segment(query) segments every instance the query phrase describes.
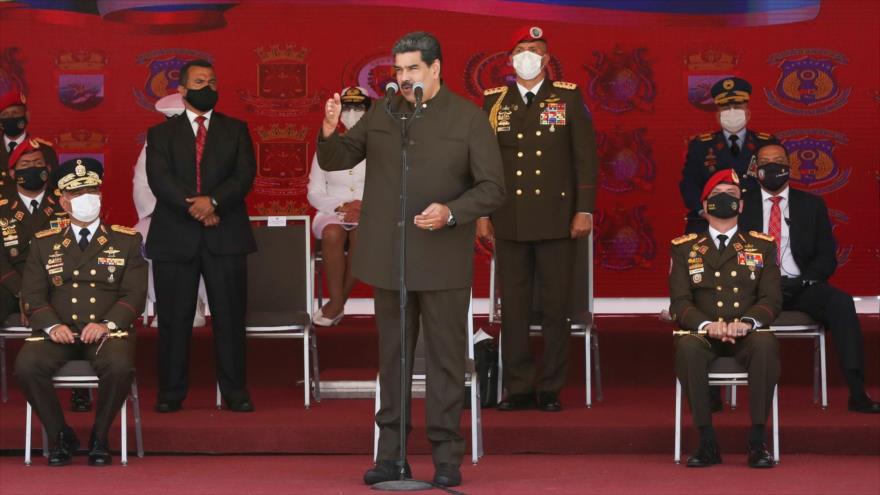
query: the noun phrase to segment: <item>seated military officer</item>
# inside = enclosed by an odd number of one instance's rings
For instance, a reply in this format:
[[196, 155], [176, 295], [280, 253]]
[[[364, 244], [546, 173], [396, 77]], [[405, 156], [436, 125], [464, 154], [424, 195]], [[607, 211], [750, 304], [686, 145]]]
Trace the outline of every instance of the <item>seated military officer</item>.
[[776, 260], [776, 246], [772, 237], [755, 231], [737, 232], [737, 218], [742, 209], [741, 193], [737, 171], [727, 169], [716, 173], [709, 179], [702, 193], [702, 206], [707, 214], [708, 230], [700, 234], [692, 233], [672, 240], [669, 282], [672, 317], [682, 329], [694, 332], [675, 339], [675, 371], [688, 397], [695, 426], [699, 429], [700, 446], [687, 462], [687, 467], [703, 467], [721, 463], [721, 457], [713, 428], [708, 373], [709, 364], [719, 356], [731, 356], [748, 369], [752, 426], [748, 439], [748, 464], [752, 467], [773, 467], [773, 460], [766, 448], [764, 428], [780, 371], [778, 342], [771, 332], [752, 332], [772, 322], [781, 310], [780, 272]]
[[144, 308], [147, 288], [147, 266], [141, 255], [141, 237], [134, 230], [126, 227], [105, 225], [100, 221], [102, 165], [94, 159], [82, 158], [65, 162], [56, 170], [61, 206], [70, 214], [70, 225], [65, 228], [56, 227], [38, 232], [35, 236], [23, 275], [21, 297], [23, 309], [36, 335], [22, 347], [16, 361], [15, 373], [23, 392], [36, 411], [52, 442], [48, 460], [50, 466], [68, 465], [80, 444], [72, 429], [65, 424], [63, 413], [52, 383], [52, 375], [69, 360], [88, 359], [100, 378], [98, 406], [89, 444], [89, 465], [110, 465], [111, 459], [107, 444], [108, 430], [128, 394], [134, 371], [134, 336], [131, 325]]

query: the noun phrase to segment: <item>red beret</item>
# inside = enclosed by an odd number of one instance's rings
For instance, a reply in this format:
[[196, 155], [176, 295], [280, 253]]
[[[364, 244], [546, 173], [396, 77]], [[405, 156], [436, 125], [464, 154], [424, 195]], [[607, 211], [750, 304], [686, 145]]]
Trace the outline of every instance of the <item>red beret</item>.
[[734, 169], [723, 169], [712, 175], [705, 185], [702, 191], [701, 201], [705, 201], [713, 189], [718, 185], [723, 183], [736, 185], [737, 187], [740, 184], [738, 175]]
[[520, 28], [514, 32], [514, 34], [511, 40], [511, 50], [513, 50], [518, 44], [523, 42], [540, 41], [545, 41], [543, 29], [537, 26], [526, 26]]
[[[16, 163], [22, 155], [35, 151], [54, 151], [50, 142], [47, 141], [40, 138], [28, 138], [22, 142], [14, 149], [13, 153], [9, 156], [8, 163], [9, 168], [14, 168]], [[44, 159], [51, 161], [55, 157], [51, 156], [44, 156]]]
[[8, 107], [16, 105], [25, 105], [26, 99], [24, 95], [19, 89], [14, 89], [4, 94], [0, 95], [0, 112]]

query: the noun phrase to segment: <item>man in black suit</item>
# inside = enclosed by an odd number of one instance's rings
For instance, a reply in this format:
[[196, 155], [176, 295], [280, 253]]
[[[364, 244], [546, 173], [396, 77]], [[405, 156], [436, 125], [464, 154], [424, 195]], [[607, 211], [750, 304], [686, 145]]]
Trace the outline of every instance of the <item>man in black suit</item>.
[[827, 283], [836, 268], [835, 244], [826, 206], [821, 197], [802, 191], [790, 188], [788, 183], [790, 168], [787, 152], [781, 144], [768, 144], [759, 149], [757, 155], [757, 178], [761, 188], [749, 192], [744, 199], [744, 211], [740, 218], [740, 229], [766, 232], [778, 239], [778, 253], [784, 300], [783, 310], [804, 312], [823, 324], [831, 333], [839, 354], [841, 366], [850, 391], [849, 406], [850, 411], [866, 413], [880, 413], [880, 404], [872, 400], [865, 392], [863, 338], [852, 296]]
[[218, 98], [216, 77], [212, 65], [203, 59], [187, 62], [181, 69], [179, 90], [187, 107], [184, 113], [148, 130], [146, 167], [149, 184], [157, 199], [146, 245], [146, 253], [153, 261], [159, 323], [159, 389], [156, 412], [173, 412], [180, 409], [187, 392], [189, 343], [200, 275], [204, 276], [212, 317], [218, 382], [228, 409], [239, 412], [251, 412], [253, 408], [246, 385], [245, 337], [246, 285], [246, 254], [257, 251], [244, 202], [255, 177], [255, 160], [251, 138], [244, 122], [213, 111]]

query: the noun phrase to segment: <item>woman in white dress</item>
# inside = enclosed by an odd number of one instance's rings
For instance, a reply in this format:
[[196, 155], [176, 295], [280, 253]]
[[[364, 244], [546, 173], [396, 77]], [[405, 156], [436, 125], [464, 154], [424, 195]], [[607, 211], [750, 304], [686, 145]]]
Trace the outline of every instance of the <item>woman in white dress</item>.
[[[313, 324], [321, 326], [335, 326], [343, 319], [345, 303], [356, 281], [352, 275], [350, 257], [345, 254], [353, 252], [357, 243], [358, 229], [365, 175], [365, 161], [361, 161], [357, 166], [350, 170], [331, 172], [320, 169], [316, 154], [311, 163], [307, 199], [317, 211], [313, 223], [313, 233], [320, 240], [329, 301], [313, 315]], [[366, 90], [355, 86], [344, 89], [341, 94], [342, 109], [340, 119], [347, 130], [353, 127], [370, 107], [371, 101]]]

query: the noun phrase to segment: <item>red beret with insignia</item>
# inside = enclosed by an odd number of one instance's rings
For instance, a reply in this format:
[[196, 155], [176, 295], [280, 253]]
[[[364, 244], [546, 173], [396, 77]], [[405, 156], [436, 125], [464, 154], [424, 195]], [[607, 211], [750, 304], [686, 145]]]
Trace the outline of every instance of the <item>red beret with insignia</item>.
[[547, 42], [546, 37], [545, 39], [543, 29], [537, 26], [527, 26], [519, 29], [515, 32], [511, 40], [511, 51], [519, 44], [524, 42], [541, 41]]
[[26, 103], [26, 99], [24, 95], [19, 89], [13, 89], [1, 95], [0, 96], [0, 111], [1, 111], [11, 106], [20, 105], [24, 106]]
[[43, 151], [44, 159], [50, 167], [55, 165], [56, 157], [54, 150], [50, 142], [40, 138], [28, 138], [15, 147], [13, 153], [9, 155], [8, 164], [9, 168], [13, 168], [22, 155], [35, 151]]
[[702, 191], [701, 200], [702, 201], [706, 200], [713, 189], [720, 184], [731, 184], [739, 187], [740, 184], [738, 175], [734, 169], [723, 169], [712, 175], [705, 185]]

